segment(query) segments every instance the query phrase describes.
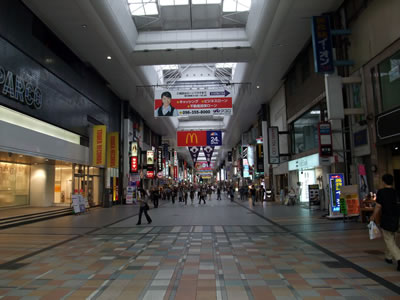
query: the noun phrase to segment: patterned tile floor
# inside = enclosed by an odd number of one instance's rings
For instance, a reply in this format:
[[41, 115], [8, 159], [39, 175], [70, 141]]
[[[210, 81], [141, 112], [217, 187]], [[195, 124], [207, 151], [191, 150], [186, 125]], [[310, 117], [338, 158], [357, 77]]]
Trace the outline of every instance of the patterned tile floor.
[[400, 299], [400, 278], [394, 267], [383, 263], [382, 241], [369, 241], [365, 223], [329, 221], [321, 218], [322, 212], [311, 212], [300, 207], [264, 206], [253, 206], [246, 202], [232, 203], [225, 198], [221, 201], [211, 200], [205, 205], [192, 204], [187, 205], [166, 203], [157, 209], [149, 210], [153, 221], [152, 226], [135, 226], [137, 219], [137, 207], [117, 207], [95, 211], [71, 220], [71, 229], [67, 220], [62, 218], [0, 231], [0, 299], [208, 299], [328, 299]]

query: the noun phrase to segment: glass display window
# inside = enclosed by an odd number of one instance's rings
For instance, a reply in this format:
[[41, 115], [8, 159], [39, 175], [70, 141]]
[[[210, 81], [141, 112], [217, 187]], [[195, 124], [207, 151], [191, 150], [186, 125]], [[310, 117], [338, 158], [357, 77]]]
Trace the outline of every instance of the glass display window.
[[29, 193], [30, 171], [30, 167], [29, 165], [14, 163], [0, 162], [0, 208], [5, 207], [22, 206], [29, 205]]
[[382, 112], [387, 111], [400, 106], [400, 103], [398, 95], [400, 94], [400, 50], [397, 53], [390, 57], [386, 59], [381, 63], [379, 65], [379, 78], [381, 91], [382, 105]]
[[71, 204], [72, 184], [72, 174], [73, 172], [72, 165], [68, 165], [56, 164], [55, 167], [55, 175], [54, 198], [54, 203], [59, 204]]
[[[312, 109], [293, 122], [292, 127], [292, 153], [297, 154], [313, 149], [318, 148], [318, 124], [324, 117], [324, 111], [318, 106]], [[320, 116], [322, 112], [322, 117]]]

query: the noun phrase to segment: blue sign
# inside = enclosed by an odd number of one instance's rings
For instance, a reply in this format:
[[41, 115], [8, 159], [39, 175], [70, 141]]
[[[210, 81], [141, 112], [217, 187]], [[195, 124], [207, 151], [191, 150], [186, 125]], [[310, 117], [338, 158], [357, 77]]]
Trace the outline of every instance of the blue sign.
[[220, 131], [207, 131], [207, 145], [210, 146], [221, 146], [222, 144], [222, 132]]
[[312, 19], [312, 39], [313, 43], [314, 57], [315, 71], [318, 73], [333, 73], [334, 71], [333, 50], [331, 36], [331, 32], [329, 16], [313, 16]]
[[340, 191], [343, 184], [344, 186], [344, 175], [342, 174], [329, 174], [330, 197], [332, 212], [336, 213], [340, 213]]

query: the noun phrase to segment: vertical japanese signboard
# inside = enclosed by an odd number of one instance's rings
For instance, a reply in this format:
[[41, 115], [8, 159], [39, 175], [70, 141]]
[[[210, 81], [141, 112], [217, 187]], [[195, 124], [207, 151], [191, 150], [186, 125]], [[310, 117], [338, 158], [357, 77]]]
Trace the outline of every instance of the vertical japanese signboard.
[[319, 151], [320, 157], [329, 157], [333, 155], [332, 141], [331, 124], [328, 122], [320, 122], [318, 125], [318, 129], [319, 147]]
[[278, 127], [269, 127], [268, 130], [268, 142], [269, 150], [268, 148], [269, 162], [271, 164], [279, 164], [280, 162], [279, 140], [279, 132]]
[[163, 168], [162, 151], [163, 153], [162, 149], [163, 151], [162, 147], [159, 147], [157, 150], [157, 161], [158, 171], [161, 172], [162, 172]]
[[131, 173], [137, 173], [138, 171], [138, 158], [137, 156], [134, 156], [130, 157], [130, 169]]
[[96, 166], [105, 166], [106, 162], [106, 126], [104, 125], [95, 125], [97, 126], [93, 126], [93, 165]]
[[331, 36], [330, 21], [328, 15], [321, 16], [316, 16], [312, 17], [312, 40], [313, 44], [314, 56], [315, 72], [320, 73], [333, 73], [334, 71], [333, 50]]
[[338, 174], [328, 174], [329, 189], [330, 197], [330, 216], [332, 217], [340, 215], [340, 198], [341, 188], [344, 184], [344, 175], [340, 173]]
[[110, 168], [118, 168], [119, 164], [119, 133], [117, 132], [113, 132], [108, 134], [107, 141], [107, 167]]

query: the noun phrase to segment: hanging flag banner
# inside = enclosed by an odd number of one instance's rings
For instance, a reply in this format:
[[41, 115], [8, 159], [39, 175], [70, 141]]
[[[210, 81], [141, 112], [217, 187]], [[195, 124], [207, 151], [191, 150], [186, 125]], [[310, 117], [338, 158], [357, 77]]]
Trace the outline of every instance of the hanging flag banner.
[[107, 135], [107, 167], [110, 168], [118, 168], [119, 164], [119, 133], [117, 132], [112, 132]]
[[106, 126], [104, 125], [96, 125], [94, 126], [93, 127], [93, 162], [92, 161], [93, 166], [105, 166], [106, 162]]
[[196, 147], [205, 146], [222, 146], [222, 131], [177, 131], [177, 147], [189, 147], [198, 146]]
[[210, 115], [232, 115], [232, 92], [229, 86], [225, 88], [223, 88], [212, 90], [190, 90], [186, 89], [178, 90], [167, 90], [163, 88], [156, 88], [155, 91], [154, 114], [155, 117], [173, 117], [180, 116], [203, 115], [201, 116]]
[[205, 146], [207, 147], [203, 147], [203, 151], [206, 158], [206, 159], [208, 166], [210, 165], [213, 152], [214, 152], [214, 146]]
[[196, 164], [198, 156], [200, 152], [200, 148], [198, 147], [188, 147], [190, 153], [194, 164]]
[[153, 171], [154, 169], [154, 151], [150, 150], [149, 149], [146, 153], [147, 169], [148, 170]]

